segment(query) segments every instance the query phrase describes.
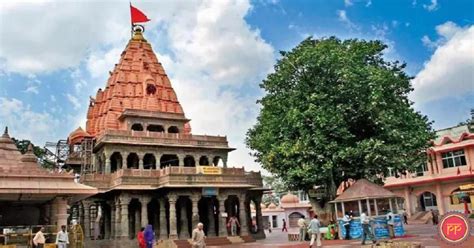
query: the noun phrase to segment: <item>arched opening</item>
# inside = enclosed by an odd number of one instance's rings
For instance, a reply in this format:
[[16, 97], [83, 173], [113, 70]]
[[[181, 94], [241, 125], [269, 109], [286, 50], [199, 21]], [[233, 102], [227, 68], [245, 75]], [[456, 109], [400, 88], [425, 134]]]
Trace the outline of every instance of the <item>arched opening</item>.
[[187, 167], [195, 167], [196, 164], [195, 163], [194, 157], [190, 155], [187, 155], [184, 159], [184, 166]]
[[139, 165], [139, 158], [137, 154], [135, 153], [130, 153], [127, 158], [127, 168], [129, 168], [138, 169]]
[[437, 202], [436, 195], [430, 192], [423, 192], [420, 196], [419, 198], [420, 202], [421, 210], [424, 211], [437, 210]]
[[164, 154], [160, 159], [160, 168], [163, 168], [169, 166], [179, 166], [179, 158], [174, 154]]
[[460, 204], [464, 204], [465, 203], [469, 204], [471, 203], [470, 194], [463, 191], [459, 188], [458, 188], [454, 190], [453, 190], [450, 195], [450, 200], [452, 205]]
[[199, 160], [199, 165], [204, 166], [208, 166], [209, 164], [209, 160], [207, 156], [201, 156]]
[[112, 173], [122, 168], [122, 157], [120, 153], [121, 152], [115, 152], [111, 155], [110, 159], [111, 165], [111, 171]]
[[131, 126], [131, 130], [136, 131], [142, 131], [144, 130], [142, 124], [138, 123], [136, 123]]
[[139, 229], [140, 231], [141, 225], [141, 204], [138, 199], [132, 199], [128, 207], [129, 233], [129, 237], [130, 239], [134, 239]]
[[232, 223], [227, 230], [229, 235], [234, 236], [238, 235], [240, 232], [240, 224], [242, 223], [240, 217], [239, 199], [238, 197], [234, 195], [230, 195], [225, 201], [225, 207], [227, 215], [226, 222], [227, 224], [231, 219], [232, 218], [236, 218], [237, 221], [233, 222], [236, 224], [232, 225]]
[[177, 227], [178, 237], [181, 239], [187, 239], [191, 237], [192, 223], [192, 205], [191, 201], [188, 197], [180, 196], [176, 203], [176, 207], [177, 213], [176, 212], [177, 221]]
[[216, 197], [212, 196], [208, 197], [203, 197], [198, 201], [199, 221], [200, 222], [204, 224], [204, 231], [206, 235], [206, 236], [213, 237], [217, 236], [218, 232], [218, 212], [217, 214], [218, 208], [218, 203]]
[[161, 125], [155, 125], [151, 124], [153, 125], [148, 125], [147, 127], [147, 131], [154, 132], [164, 132], [165, 130], [163, 126]]
[[290, 214], [288, 218], [289, 226], [287, 226], [291, 228], [298, 227], [298, 223], [297, 223], [300, 218], [304, 216], [300, 213], [298, 212], [294, 212]]
[[143, 162], [143, 168], [146, 169], [156, 169], [156, 160], [154, 155], [149, 153], [148, 153], [144, 155]]
[[159, 208], [163, 207], [158, 205], [160, 204], [156, 198], [153, 198], [147, 205], [147, 209], [148, 223], [152, 225], [156, 237], [158, 236], [159, 224]]
[[147, 84], [146, 91], [147, 95], [154, 95], [156, 92], [156, 87], [152, 84]]
[[222, 159], [220, 156], [215, 156], [213, 159], [213, 166], [221, 166], [222, 168], [223, 164]]
[[170, 126], [168, 129], [168, 133], [179, 133], [179, 131], [178, 127], [174, 126]]

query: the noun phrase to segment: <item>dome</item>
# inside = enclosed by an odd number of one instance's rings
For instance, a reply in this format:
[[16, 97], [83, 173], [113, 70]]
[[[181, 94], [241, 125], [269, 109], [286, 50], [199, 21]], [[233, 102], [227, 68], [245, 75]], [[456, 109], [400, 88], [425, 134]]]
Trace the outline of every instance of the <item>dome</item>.
[[69, 135], [68, 139], [68, 143], [71, 144], [76, 144], [82, 142], [83, 138], [86, 137], [91, 137], [91, 135], [85, 131], [80, 127], [79, 127]]
[[286, 204], [300, 203], [299, 202], [299, 198], [295, 195], [291, 193], [289, 193], [285, 195], [281, 198], [281, 203]]
[[268, 209], [276, 209], [277, 207], [274, 203], [270, 203], [268, 207]]

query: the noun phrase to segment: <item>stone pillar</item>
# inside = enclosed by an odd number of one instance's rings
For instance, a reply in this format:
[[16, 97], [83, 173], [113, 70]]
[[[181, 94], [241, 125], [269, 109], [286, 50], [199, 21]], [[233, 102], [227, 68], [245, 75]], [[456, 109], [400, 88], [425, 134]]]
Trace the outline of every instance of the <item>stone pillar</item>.
[[212, 198], [208, 198], [210, 199], [207, 199], [209, 204], [208, 205], [208, 218], [209, 222], [208, 227], [208, 232], [207, 236], [212, 237], [216, 236], [215, 220], [214, 209], [214, 203]]
[[262, 195], [258, 195], [255, 200], [256, 207], [256, 211], [257, 229], [258, 229], [257, 233], [257, 237], [260, 239], [264, 239], [265, 237], [265, 235], [263, 227], [263, 219], [261, 207], [262, 197]]
[[376, 199], [374, 197], [373, 201], [374, 201], [375, 215], [378, 216], [379, 215], [377, 203]]
[[188, 239], [189, 237], [188, 220], [187, 211], [187, 207], [184, 201], [182, 199], [179, 210], [180, 212], [180, 227], [179, 238], [182, 239]]
[[127, 158], [128, 154], [127, 153], [123, 153], [123, 155], [121, 152], [122, 158], [122, 169], [127, 169]]
[[196, 194], [192, 196], [191, 195], [192, 207], [192, 228], [195, 228], [199, 222], [199, 214], [198, 203], [200, 198], [200, 194]]
[[184, 165], [184, 161], [185, 155], [181, 154], [177, 154], [178, 159], [178, 163], [179, 167], [183, 167]]
[[436, 186], [436, 198], [439, 214], [441, 215], [445, 214], [445, 206], [444, 202], [445, 202], [443, 197], [440, 183], [437, 183]]
[[227, 168], [227, 158], [228, 160], [227, 156], [223, 156], [222, 158], [223, 164], [223, 168]]
[[158, 153], [154, 153], [156, 164], [156, 169], [159, 170], [160, 170], [161, 163], [160, 162], [162, 154]]
[[85, 239], [90, 239], [90, 210], [91, 202], [87, 201], [83, 201], [84, 217], [84, 223], [82, 223], [82, 227], [84, 232]]
[[120, 238], [124, 240], [128, 240], [129, 238], [129, 225], [128, 212], [129, 214], [128, 207], [130, 202], [130, 198], [127, 196], [120, 196], [120, 213], [121, 217], [120, 224]]
[[115, 219], [114, 224], [115, 224], [114, 229], [114, 238], [120, 238], [121, 234], [121, 207], [120, 200], [117, 198], [115, 201], [115, 215], [112, 217]]
[[[111, 230], [111, 215], [108, 215], [110, 214], [106, 212], [106, 208], [104, 207], [103, 206], [104, 230], [104, 239], [108, 239], [110, 238]], [[111, 207], [110, 209], [112, 209]]]
[[110, 174], [111, 172], [111, 163], [110, 154], [106, 153], [104, 154], [105, 156], [105, 169], [104, 174]]
[[115, 218], [116, 210], [115, 202], [111, 202], [110, 205], [111, 209], [110, 218], [110, 227], [111, 229], [109, 239], [113, 239], [114, 236], [115, 238], [115, 230], [116, 230], [115, 226], [116, 216]]
[[55, 222], [58, 231], [61, 230], [61, 226], [64, 225], [68, 226], [67, 225], [67, 221], [68, 217], [67, 210], [68, 207], [66, 199], [59, 197], [58, 197], [54, 199], [53, 204], [53, 215], [55, 215]]
[[218, 234], [220, 237], [224, 237], [227, 236], [226, 218], [222, 216], [225, 212], [225, 201], [227, 197], [225, 196], [220, 196], [219, 198], [218, 196], [219, 204], [219, 209], [217, 217], [218, 219], [218, 230], [219, 230]]
[[[370, 200], [368, 199], [366, 199], [367, 210], [368, 214], [366, 215], [371, 216], [372, 215], [370, 205]], [[336, 210], [337, 212], [337, 209]]]
[[[241, 236], [245, 236], [249, 235], [248, 228], [248, 223], [245, 205], [246, 195], [245, 193], [242, 193], [239, 198], [239, 210], [240, 234]], [[273, 222], [270, 219], [271, 223]]]
[[137, 155], [139, 159], [139, 167], [137, 167], [141, 170], [145, 169], [144, 168], [143, 157], [144, 159], [144, 153], [137, 153]]
[[164, 198], [160, 198], [159, 203], [160, 212], [159, 213], [159, 222], [158, 226], [159, 230], [159, 238], [162, 239], [167, 239], [168, 237], [167, 228], [166, 213], [165, 204], [165, 200]]
[[134, 233], [131, 235], [135, 235], [137, 234], [134, 234], [140, 230], [141, 226], [141, 209], [139, 210], [140, 209], [135, 209], [134, 215], [135, 217], [135, 222], [133, 224], [135, 227], [135, 233]]
[[169, 239], [176, 239], [178, 238], [177, 229], [177, 225], [176, 208], [177, 196], [175, 195], [168, 195], [169, 207], [169, 220], [170, 230]]
[[142, 196], [140, 199], [141, 203], [141, 225], [142, 227], [146, 227], [147, 224], [149, 224], [148, 219], [148, 215], [147, 206], [150, 200], [150, 197], [146, 196]]

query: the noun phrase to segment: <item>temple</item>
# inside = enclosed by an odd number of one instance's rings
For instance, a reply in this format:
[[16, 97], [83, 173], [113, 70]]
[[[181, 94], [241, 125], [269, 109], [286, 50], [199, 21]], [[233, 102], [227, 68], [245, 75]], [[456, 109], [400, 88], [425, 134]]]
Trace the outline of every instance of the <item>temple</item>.
[[474, 207], [474, 114], [470, 123], [436, 131], [436, 139], [432, 141], [432, 145], [427, 151], [427, 161], [416, 172], [393, 175], [386, 178], [384, 187], [392, 191], [404, 201], [404, 207], [408, 215], [414, 219], [426, 222], [431, 218], [430, 210], [443, 214], [449, 211], [472, 212]]
[[[140, 30], [136, 30], [111, 73], [104, 89], [99, 89], [95, 97], [90, 99], [85, 130], [78, 128], [68, 136], [69, 154], [65, 164], [81, 175], [80, 181], [85, 184], [97, 188], [99, 193], [72, 206], [71, 214], [83, 227], [89, 248], [110, 243], [113, 247], [131, 247], [136, 244], [135, 237], [140, 228], [151, 224], [160, 242], [173, 242], [180, 239], [189, 239], [193, 227], [199, 222], [203, 222], [206, 236], [223, 238], [230, 235], [225, 223], [232, 216], [236, 216], [241, 224], [238, 233], [242, 240], [264, 238], [260, 205], [263, 191], [260, 172], [247, 172], [243, 168], [227, 168], [228, 153], [232, 151], [225, 136], [196, 135], [191, 133], [190, 119], [186, 117], [164, 69]], [[257, 226], [252, 228], [250, 205], [257, 206]]]

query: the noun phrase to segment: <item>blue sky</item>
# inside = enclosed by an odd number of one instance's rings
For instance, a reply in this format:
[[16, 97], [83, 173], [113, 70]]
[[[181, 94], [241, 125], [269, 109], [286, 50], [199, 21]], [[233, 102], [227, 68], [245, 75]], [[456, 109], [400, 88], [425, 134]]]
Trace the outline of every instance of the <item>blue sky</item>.
[[[133, 1], [134, 5], [141, 9], [152, 19], [145, 34], [166, 70], [188, 117], [192, 119], [193, 133], [227, 135], [232, 146], [238, 149], [230, 154], [229, 163], [236, 166], [248, 165], [253, 169], [259, 169], [244, 146], [245, 131], [255, 122], [259, 107], [254, 102], [263, 95], [257, 85], [271, 71], [280, 50], [289, 50], [310, 35], [314, 37], [336, 36], [340, 38], [380, 39], [389, 46], [385, 54], [386, 59], [406, 61], [408, 73], [414, 77], [413, 84], [415, 91], [410, 97], [415, 103], [415, 108], [433, 120], [435, 128], [449, 127], [469, 118], [469, 110], [474, 107], [474, 1], [466, 0], [449, 1], [419, 0], [324, 0], [212, 1]], [[105, 84], [108, 73], [118, 61], [129, 37], [128, 1], [29, 1], [1, 2], [0, 7], [0, 126], [8, 125], [13, 136], [30, 139], [39, 144], [66, 138], [69, 132], [85, 122], [85, 114], [89, 97]]]

